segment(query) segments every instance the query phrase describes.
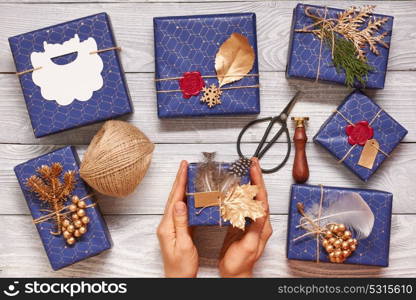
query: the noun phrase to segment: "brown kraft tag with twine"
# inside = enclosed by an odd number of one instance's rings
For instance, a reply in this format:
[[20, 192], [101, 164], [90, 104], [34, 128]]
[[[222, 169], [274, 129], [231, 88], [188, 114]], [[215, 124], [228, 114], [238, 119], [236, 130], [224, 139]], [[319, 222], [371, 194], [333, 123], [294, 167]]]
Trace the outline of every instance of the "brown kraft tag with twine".
[[379, 144], [376, 139], [369, 139], [365, 144], [360, 156], [360, 158], [358, 162], [358, 165], [370, 169], [372, 169], [376, 157], [379, 150]]
[[214, 191], [210, 192], [203, 192], [195, 193], [194, 196], [194, 202], [195, 208], [199, 208], [213, 206], [219, 206], [220, 202], [221, 192], [217, 191]]

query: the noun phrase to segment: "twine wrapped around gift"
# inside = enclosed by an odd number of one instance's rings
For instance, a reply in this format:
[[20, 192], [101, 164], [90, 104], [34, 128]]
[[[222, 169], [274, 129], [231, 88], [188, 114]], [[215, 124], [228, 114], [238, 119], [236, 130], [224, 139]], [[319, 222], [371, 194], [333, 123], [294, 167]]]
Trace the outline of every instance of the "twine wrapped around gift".
[[218, 224], [222, 227], [222, 220], [226, 221], [230, 221], [231, 225], [244, 231], [247, 217], [254, 221], [266, 214], [261, 202], [255, 200], [255, 197], [258, 192], [258, 186], [247, 184], [240, 185], [241, 177], [245, 175], [251, 163], [249, 159], [241, 158], [233, 163], [228, 170], [222, 167], [222, 164], [214, 161], [215, 153], [210, 153], [204, 152], [204, 161], [198, 164], [196, 175], [193, 183], [197, 192], [186, 194], [194, 197], [194, 208], [201, 208], [194, 213], [199, 216], [203, 211], [209, 207], [219, 207]]
[[[338, 13], [338, 18], [327, 18], [328, 10], [326, 6], [323, 9], [323, 17], [310, 11], [313, 7], [305, 7], [304, 11], [305, 15], [313, 20], [313, 23], [295, 31], [298, 32], [311, 33], [316, 35], [320, 40], [317, 71], [315, 80], [318, 81], [320, 76], [324, 41], [330, 46], [332, 61], [338, 73], [341, 69], [345, 71], [345, 81], [346, 85], [352, 87], [356, 79], [364, 86], [369, 72], [374, 68], [368, 64], [365, 49], [367, 46], [372, 53], [379, 55], [380, 52], [377, 48], [377, 43], [386, 48], [390, 46], [383, 40], [387, 33], [386, 31], [376, 36], [376, 32], [388, 21], [387, 17], [370, 19], [375, 6], [368, 5], [362, 7], [357, 11], [357, 7], [352, 7], [342, 12]], [[319, 10], [314, 8], [317, 12]]]
[[[215, 62], [215, 67], [216, 75], [201, 75], [199, 71], [184, 72], [183, 76], [179, 77], [178, 76], [162, 78], [156, 78], [154, 82], [159, 82], [177, 80], [179, 85], [180, 89], [159, 90], [155, 92], [160, 93], [182, 92], [184, 98], [188, 98], [199, 95], [202, 91], [203, 94], [199, 101], [206, 103], [209, 109], [221, 103], [221, 96], [224, 90], [229, 90], [251, 88], [259, 88], [259, 84], [251, 85], [244, 85], [228, 87], [223, 86], [240, 80], [246, 77], [258, 77], [260, 74], [248, 74], [253, 67], [255, 60], [255, 54], [246, 37], [238, 33], [233, 33], [220, 47], [216, 55]], [[212, 84], [209, 86], [205, 86], [204, 78], [218, 78], [218, 86]]]
[[[358, 144], [358, 143], [353, 144], [350, 148], [341, 159], [338, 160], [338, 163], [341, 163], [345, 161], [349, 156]], [[368, 139], [365, 144], [376, 149], [378, 151], [388, 157], [390, 155], [384, 151], [379, 147], [377, 142], [377, 146], [373, 143], [369, 143], [370, 139]], [[355, 124], [350, 120], [342, 113], [336, 109], [335, 113], [339, 115], [348, 123], [353, 127], [357, 126], [357, 124]], [[380, 109], [372, 119], [368, 123], [368, 127], [370, 127], [383, 111], [383, 109]], [[369, 165], [371, 165], [371, 167], [367, 166], [370, 170], [375, 159], [375, 156], [371, 158], [369, 158]], [[366, 155], [364, 154], [362, 153], [362, 155]]]
[[[56, 222], [57, 232], [49, 232], [54, 235], [61, 235], [62, 233], [67, 244], [72, 245], [83, 235], [87, 232], [87, 225], [90, 221], [85, 209], [95, 206], [95, 203], [88, 205], [84, 200], [89, 198], [93, 195], [88, 195], [80, 199], [75, 195], [72, 196], [70, 205], [64, 205], [68, 198], [75, 188], [76, 178], [75, 171], [68, 171], [64, 173], [61, 181], [61, 176], [63, 172], [63, 165], [55, 162], [50, 165], [43, 165], [37, 169], [35, 174], [28, 178], [26, 184], [30, 191], [35, 193], [38, 199], [43, 202], [48, 204], [51, 209], [41, 209], [41, 211], [51, 212], [32, 221], [37, 224], [53, 219]], [[71, 214], [68, 218], [67, 214]]]
[[[101, 53], [103, 52], [116, 50], [121, 51], [121, 47], [115, 46], [116, 47], [111, 47], [103, 49], [99, 49], [95, 51], [91, 51], [89, 54], [91, 55]], [[37, 67], [19, 72], [15, 72], [15, 75], [19, 76], [36, 71], [42, 69], [42, 66]], [[63, 54], [62, 56], [64, 56]]]
[[[328, 254], [329, 261], [335, 263], [343, 263], [347, 258], [351, 256], [358, 246], [358, 239], [365, 239], [371, 234], [373, 227], [375, 218], [371, 209], [359, 194], [355, 192], [346, 192], [338, 194], [338, 197], [325, 197], [328, 204], [326, 208], [323, 208], [324, 194], [324, 187], [320, 184], [320, 196], [319, 205], [317, 210], [313, 207], [306, 211], [303, 203], [299, 202], [295, 206], [302, 217], [296, 227], [306, 230], [307, 232], [293, 239], [293, 242], [297, 241], [311, 235], [315, 235], [316, 239], [316, 262], [320, 263], [320, 258], [321, 244]], [[356, 236], [354, 239], [352, 230], [354, 230]], [[347, 227], [351, 228], [350, 232]]]
[[111, 120], [106, 122], [93, 138], [85, 154], [81, 164], [80, 171], [81, 178], [85, 180], [89, 185], [99, 192], [106, 195], [118, 197], [123, 197], [133, 192], [137, 186], [143, 179], [151, 163], [152, 153], [154, 149], [154, 144], [148, 139], [144, 133], [134, 126], [124, 121]]

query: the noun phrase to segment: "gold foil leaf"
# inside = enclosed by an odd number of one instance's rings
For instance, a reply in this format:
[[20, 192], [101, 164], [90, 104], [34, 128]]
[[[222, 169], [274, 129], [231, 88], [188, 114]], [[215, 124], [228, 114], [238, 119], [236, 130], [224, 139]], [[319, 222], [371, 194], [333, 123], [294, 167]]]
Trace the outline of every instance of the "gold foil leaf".
[[254, 221], [258, 218], [265, 216], [265, 211], [263, 207], [261, 202], [254, 199], [254, 198], [258, 192], [258, 187], [254, 185], [245, 184], [247, 185], [238, 185], [233, 189], [228, 192], [225, 197], [221, 204], [220, 210], [221, 212], [221, 216], [225, 221], [229, 221], [233, 226], [243, 230], [245, 229], [246, 219], [245, 221], [246, 216]]
[[220, 88], [225, 85], [239, 80], [249, 73], [253, 66], [255, 58], [255, 54], [253, 49], [250, 45], [248, 39], [244, 36], [238, 33], [233, 33], [220, 47], [216, 55], [215, 63], [215, 67]]

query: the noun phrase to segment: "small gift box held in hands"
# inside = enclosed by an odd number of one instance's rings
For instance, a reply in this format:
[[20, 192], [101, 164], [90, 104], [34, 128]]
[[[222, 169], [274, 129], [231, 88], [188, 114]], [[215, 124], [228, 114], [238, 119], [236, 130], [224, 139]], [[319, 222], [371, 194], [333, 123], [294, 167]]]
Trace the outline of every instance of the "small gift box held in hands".
[[111, 248], [111, 239], [106, 224], [92, 195], [86, 185], [79, 176], [78, 159], [73, 147], [66, 147], [28, 161], [15, 167], [15, 172], [43, 244], [51, 265], [54, 271], [84, 259], [98, 254], [105, 250]]
[[256, 185], [250, 185], [250, 179], [248, 173], [251, 161], [243, 158], [232, 164], [226, 163], [222, 163], [214, 161], [215, 153], [204, 153], [205, 161], [198, 163], [191, 163], [188, 168], [187, 200], [188, 206], [189, 222], [189, 226], [206, 225], [233, 226], [244, 230], [246, 223], [250, 220], [254, 221], [266, 214], [261, 202], [254, 200], [258, 190]]
[[155, 76], [158, 110], [159, 118], [189, 116], [243, 114], [256, 114], [260, 113], [259, 92], [259, 75], [257, 57], [256, 22], [255, 13], [241, 13], [234, 14], [154, 18], [155, 58]]
[[373, 13], [375, 6], [364, 6], [360, 8], [352, 7], [344, 10], [333, 8], [303, 4], [298, 4], [294, 10], [288, 56], [287, 77], [292, 78], [302, 78], [340, 83], [352, 87], [383, 88], [386, 74], [393, 21], [393, 17]]
[[287, 255], [288, 259], [338, 263], [370, 265], [388, 267], [392, 205], [392, 194], [387, 192], [373, 190], [304, 185], [294, 184], [291, 189], [291, 196], [290, 200], [287, 245]]
[[367, 181], [370, 177], [399, 144], [406, 135], [408, 131], [395, 120], [386, 112], [363, 93], [357, 91], [350, 94], [338, 108], [335, 112], [322, 126], [314, 138], [314, 142], [321, 145], [337, 158], [338, 162], [344, 164], [362, 180]]

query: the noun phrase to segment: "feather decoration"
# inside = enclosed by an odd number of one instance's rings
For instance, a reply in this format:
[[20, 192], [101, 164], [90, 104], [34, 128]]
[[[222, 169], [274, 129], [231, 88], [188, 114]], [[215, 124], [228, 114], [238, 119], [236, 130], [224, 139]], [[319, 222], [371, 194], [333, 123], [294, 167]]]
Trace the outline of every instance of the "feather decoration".
[[315, 204], [306, 214], [313, 216], [315, 222], [319, 222], [320, 227], [332, 223], [336, 223], [343, 224], [355, 232], [357, 240], [367, 238], [371, 233], [374, 223], [375, 217], [369, 206], [359, 194], [355, 192], [331, 192], [325, 195], [325, 201], [327, 204], [322, 209], [321, 216], [318, 220], [319, 210], [319, 204]]
[[221, 167], [220, 163], [214, 161], [216, 154], [215, 152], [209, 153], [203, 151], [204, 161], [198, 165], [196, 180], [196, 192], [203, 192], [220, 191], [221, 193], [225, 193], [233, 186], [239, 182], [240, 178], [228, 172]]

